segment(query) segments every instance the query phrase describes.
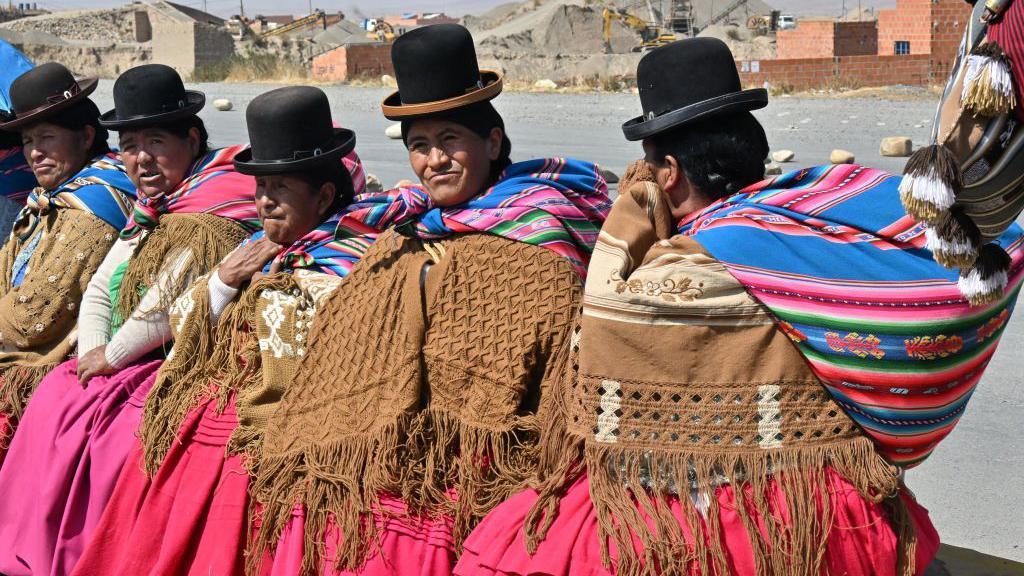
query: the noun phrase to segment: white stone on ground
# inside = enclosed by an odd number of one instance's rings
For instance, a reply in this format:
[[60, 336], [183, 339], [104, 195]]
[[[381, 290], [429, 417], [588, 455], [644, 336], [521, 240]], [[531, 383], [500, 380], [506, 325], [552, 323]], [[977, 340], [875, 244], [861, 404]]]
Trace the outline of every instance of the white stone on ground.
[[213, 104], [214, 108], [220, 111], [228, 111], [233, 108], [233, 104], [229, 99], [225, 98], [214, 99]]
[[795, 157], [795, 153], [793, 151], [784, 149], [776, 151], [771, 154], [771, 159], [775, 162], [779, 163], [792, 162]]
[[396, 123], [391, 125], [385, 130], [385, 134], [388, 138], [397, 140], [402, 138], [401, 123]]
[[539, 79], [534, 84], [534, 88], [542, 90], [555, 90], [558, 88], [557, 84], [553, 81], [549, 79]]
[[896, 137], [887, 137], [882, 140], [880, 146], [880, 155], [888, 157], [907, 157], [911, 155], [913, 150], [913, 146], [911, 138], [907, 137], [898, 136]]

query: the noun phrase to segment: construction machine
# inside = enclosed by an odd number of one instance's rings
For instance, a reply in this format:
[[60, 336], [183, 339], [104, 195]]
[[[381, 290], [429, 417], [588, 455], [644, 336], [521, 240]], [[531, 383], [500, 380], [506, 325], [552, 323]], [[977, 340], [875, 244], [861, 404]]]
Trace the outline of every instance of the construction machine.
[[641, 39], [641, 46], [634, 48], [633, 51], [646, 51], [667, 44], [676, 40], [675, 34], [664, 31], [657, 25], [642, 19], [622, 9], [607, 7], [602, 12], [603, 24], [603, 36], [605, 52], [611, 54], [611, 45], [612, 23], [616, 21], [621, 21], [640, 35]]
[[307, 16], [293, 21], [283, 26], [268, 30], [260, 34], [260, 38], [267, 38], [307, 29], [319, 25], [322, 29], [326, 29], [327, 25], [326, 14], [321, 10], [317, 10]]
[[367, 31], [367, 37], [382, 42], [393, 42], [397, 36], [392, 25], [388, 23], [381, 18], [375, 18], [364, 21], [364, 26]]

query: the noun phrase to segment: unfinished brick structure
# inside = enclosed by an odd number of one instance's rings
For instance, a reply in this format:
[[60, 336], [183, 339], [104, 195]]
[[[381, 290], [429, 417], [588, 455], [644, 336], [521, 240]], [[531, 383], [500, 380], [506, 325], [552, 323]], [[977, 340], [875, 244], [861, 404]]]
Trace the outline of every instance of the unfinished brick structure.
[[778, 32], [778, 59], [753, 62], [737, 62], [744, 84], [751, 86], [767, 85], [795, 90], [896, 85], [930, 85], [943, 83], [950, 72], [963, 33], [971, 13], [971, 6], [962, 0], [897, 0], [897, 8], [878, 11], [878, 22], [846, 22], [826, 20], [801, 20], [796, 29]]
[[319, 81], [336, 82], [345, 82], [363, 78], [379, 77], [384, 74], [394, 74], [390, 56], [391, 44], [381, 43], [367, 43], [363, 44], [346, 44], [320, 54], [313, 58], [311, 70], [313, 78]]

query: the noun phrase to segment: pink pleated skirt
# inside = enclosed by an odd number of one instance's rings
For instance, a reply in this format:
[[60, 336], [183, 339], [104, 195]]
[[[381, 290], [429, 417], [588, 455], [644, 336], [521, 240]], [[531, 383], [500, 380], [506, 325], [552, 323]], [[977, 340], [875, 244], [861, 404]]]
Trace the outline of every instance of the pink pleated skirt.
[[[535, 491], [522, 492], [495, 508], [466, 539], [463, 553], [454, 571], [457, 576], [613, 576], [617, 554], [611, 545], [612, 571], [602, 566], [597, 516], [590, 498], [588, 481], [585, 475], [572, 485], [561, 501], [557, 517], [533, 556], [526, 552], [523, 528], [526, 515], [537, 498]], [[845, 479], [829, 471], [829, 490], [834, 517], [824, 559], [824, 573], [848, 576], [897, 576], [897, 539], [884, 506], [866, 501]], [[727, 486], [716, 490], [728, 574], [738, 576], [756, 573], [752, 546], [742, 520], [735, 509], [732, 488]], [[908, 496], [903, 495], [917, 529], [918, 538], [916, 564], [918, 574], [922, 574], [937, 552], [940, 540], [924, 509]], [[689, 541], [693, 542], [676, 499], [672, 508]], [[689, 576], [701, 576], [699, 568], [693, 565], [688, 572]], [[776, 502], [786, 502], [781, 492], [777, 491]], [[788, 517], [785, 511], [777, 510], [781, 517]]]
[[240, 456], [227, 456], [226, 447], [237, 422], [233, 401], [222, 414], [217, 412], [216, 401], [210, 400], [189, 413], [157, 474], [151, 480], [142, 470], [142, 446], [136, 443], [128, 463], [123, 469], [109, 504], [91, 541], [72, 574], [84, 576], [133, 575], [202, 575], [243, 575], [246, 539], [248, 473]]
[[162, 360], [151, 357], [135, 363], [112, 375], [93, 378], [86, 390], [80, 386], [77, 376], [77, 361], [73, 359], [58, 366], [42, 380], [28, 405], [9, 449], [6, 465], [0, 472], [0, 560], [0, 572], [9, 575], [62, 576], [69, 573], [81, 555], [99, 520], [134, 442], [146, 394], [152, 386]]
[[[320, 572], [326, 576], [446, 576], [451, 575], [455, 560], [455, 547], [452, 537], [452, 522], [445, 518], [415, 518], [407, 516], [406, 505], [398, 498], [383, 496], [380, 503], [388, 514], [374, 514], [378, 529], [378, 541], [372, 545], [372, 550], [363, 566], [355, 570], [335, 570], [337, 545], [341, 536], [331, 523], [324, 537], [324, 553]], [[264, 561], [262, 576], [300, 576], [304, 549], [304, 513], [302, 507], [296, 507], [291, 521], [285, 528], [273, 556], [268, 555]]]

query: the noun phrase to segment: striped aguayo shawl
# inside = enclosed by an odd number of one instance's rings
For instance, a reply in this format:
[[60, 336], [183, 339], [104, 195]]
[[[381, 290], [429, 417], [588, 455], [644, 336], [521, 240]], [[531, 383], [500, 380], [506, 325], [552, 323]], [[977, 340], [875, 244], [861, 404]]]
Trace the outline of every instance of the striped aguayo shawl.
[[19, 203], [24, 204], [29, 192], [38, 185], [35, 177], [23, 153], [21, 146], [0, 150], [0, 196]]
[[881, 454], [899, 466], [910, 467], [924, 460], [957, 423], [995, 350], [1012, 311], [1024, 277], [1024, 243], [1020, 226], [1014, 225], [997, 241], [1012, 258], [1006, 297], [983, 307], [970, 307], [957, 288], [958, 275], [937, 264], [926, 249], [923, 228], [904, 212], [898, 193], [900, 177], [854, 165], [830, 165], [794, 172], [757, 184], [681, 223], [680, 232], [697, 240], [774, 314], [834, 398], [875, 442]]
[[140, 198], [136, 201], [131, 219], [121, 232], [121, 238], [128, 239], [136, 237], [143, 231], [154, 229], [163, 214], [186, 213], [210, 214], [236, 221], [249, 231], [259, 230], [260, 226], [254, 200], [255, 183], [254, 178], [235, 171], [233, 161], [237, 154], [246, 149], [247, 145], [237, 145], [211, 151], [196, 161], [183, 181], [170, 193], [154, 198]]
[[[347, 207], [340, 212], [333, 215], [320, 225], [285, 249], [264, 267], [264, 272], [269, 273], [275, 262], [281, 262], [281, 270], [290, 270], [303, 269], [342, 277], [346, 275], [380, 233], [373, 232], [365, 238], [353, 239], [345, 244], [336, 238], [335, 233], [342, 216], [352, 208]], [[343, 162], [352, 179], [356, 199], [365, 195], [365, 177], [361, 162], [354, 150], [343, 158]], [[258, 231], [246, 243], [256, 240], [264, 236], [264, 231]]]
[[394, 227], [405, 234], [426, 239], [442, 238], [453, 234], [483, 232], [550, 249], [568, 260], [583, 279], [591, 251], [611, 204], [607, 194], [607, 185], [595, 164], [567, 158], [546, 158], [515, 163], [506, 168], [494, 186], [460, 206], [447, 208], [436, 207], [423, 187], [417, 186], [400, 188], [359, 198], [352, 211], [343, 217], [337, 232], [339, 242], [353, 250], [365, 251], [363, 244], [372, 233]]
[[19, 216], [14, 232], [26, 239], [33, 231], [38, 220], [37, 215], [44, 214], [52, 208], [64, 208], [81, 210], [91, 213], [117, 230], [121, 229], [126, 223], [136, 191], [135, 187], [125, 172], [123, 164], [112, 154], [104, 154], [96, 157], [84, 168], [72, 178], [54, 190], [46, 191], [38, 187], [32, 190], [26, 198], [26, 207]]

